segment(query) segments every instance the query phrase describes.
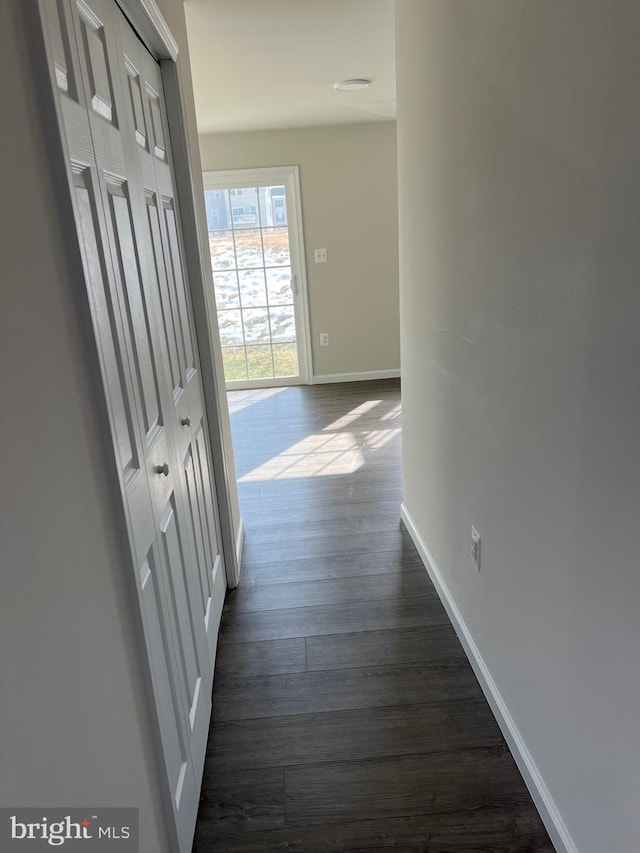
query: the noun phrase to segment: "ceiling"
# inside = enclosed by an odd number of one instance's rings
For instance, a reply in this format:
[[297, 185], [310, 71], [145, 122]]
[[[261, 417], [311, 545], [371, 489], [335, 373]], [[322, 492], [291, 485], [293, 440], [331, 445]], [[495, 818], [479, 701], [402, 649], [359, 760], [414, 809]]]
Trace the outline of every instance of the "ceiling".
[[[212, 133], [381, 121], [395, 119], [395, 70], [393, 0], [185, 0], [185, 8], [199, 133]], [[335, 92], [332, 83], [359, 76], [372, 80], [369, 89], [353, 92]]]

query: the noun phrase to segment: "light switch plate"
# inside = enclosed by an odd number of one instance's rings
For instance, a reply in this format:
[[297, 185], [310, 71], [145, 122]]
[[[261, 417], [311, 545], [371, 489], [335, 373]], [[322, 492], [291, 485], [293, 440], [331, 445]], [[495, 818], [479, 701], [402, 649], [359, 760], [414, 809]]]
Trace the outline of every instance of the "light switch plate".
[[327, 263], [327, 251], [325, 247], [320, 249], [315, 249], [315, 263]]

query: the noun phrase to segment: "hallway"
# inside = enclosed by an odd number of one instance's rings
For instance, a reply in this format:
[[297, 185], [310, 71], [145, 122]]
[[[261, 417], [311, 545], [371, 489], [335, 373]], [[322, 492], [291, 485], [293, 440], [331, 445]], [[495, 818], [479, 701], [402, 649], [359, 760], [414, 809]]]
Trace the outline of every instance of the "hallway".
[[227, 595], [218, 646], [213, 709], [194, 852], [262, 853], [297, 850], [312, 853], [387, 850], [426, 853], [554, 853], [550, 841], [419, 556], [398, 518], [402, 496], [400, 381], [382, 381], [231, 392], [229, 397], [237, 472], [246, 536], [240, 587]]

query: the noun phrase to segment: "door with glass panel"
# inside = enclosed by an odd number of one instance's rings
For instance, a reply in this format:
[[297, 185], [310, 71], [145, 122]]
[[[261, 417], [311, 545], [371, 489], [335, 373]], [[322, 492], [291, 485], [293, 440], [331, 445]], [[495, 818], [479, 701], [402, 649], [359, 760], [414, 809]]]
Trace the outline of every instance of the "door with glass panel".
[[308, 308], [297, 166], [269, 169], [204, 173], [205, 199], [216, 307], [226, 383], [229, 388], [264, 387], [309, 382], [311, 365], [308, 330]]

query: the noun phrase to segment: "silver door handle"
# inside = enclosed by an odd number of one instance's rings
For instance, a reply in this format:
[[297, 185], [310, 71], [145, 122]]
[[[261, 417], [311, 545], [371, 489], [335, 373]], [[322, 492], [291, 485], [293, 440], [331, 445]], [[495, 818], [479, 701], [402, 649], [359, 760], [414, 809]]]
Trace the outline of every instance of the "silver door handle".
[[184, 426], [190, 426], [191, 422], [190, 416], [186, 416], [181, 419], [181, 424]]
[[165, 476], [169, 476], [169, 467], [167, 463], [166, 462], [162, 465], [160, 465], [156, 466], [155, 470], [157, 474], [161, 474]]
[[292, 293], [296, 294], [298, 292], [297, 275], [292, 275], [290, 278], [290, 286]]

